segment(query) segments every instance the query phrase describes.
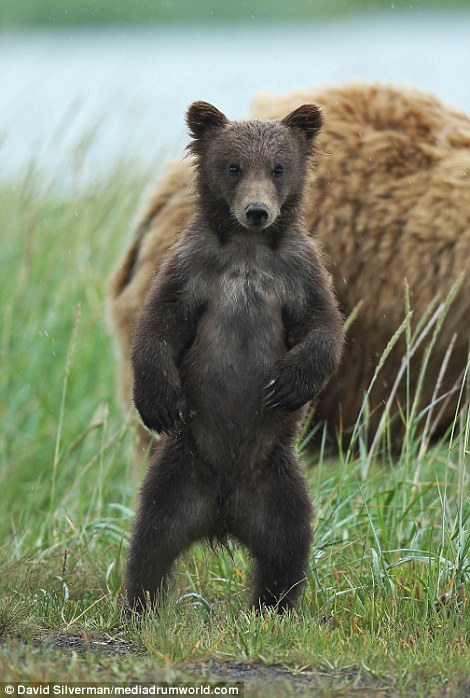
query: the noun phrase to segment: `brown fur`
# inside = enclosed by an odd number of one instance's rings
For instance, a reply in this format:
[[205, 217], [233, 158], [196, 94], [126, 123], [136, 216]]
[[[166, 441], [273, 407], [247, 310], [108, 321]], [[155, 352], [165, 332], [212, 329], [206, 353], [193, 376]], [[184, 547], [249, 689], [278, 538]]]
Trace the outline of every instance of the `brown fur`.
[[[347, 347], [340, 371], [321, 396], [317, 414], [328, 421], [331, 431], [352, 429], [379, 358], [404, 317], [403, 291], [406, 278], [410, 291], [414, 327], [433, 299], [444, 300], [461, 273], [464, 280], [440, 333], [431, 356], [421, 397], [421, 406], [431, 403], [440, 366], [455, 333], [455, 343], [439, 394], [443, 395], [460, 381], [468, 356], [470, 304], [470, 278], [468, 263], [470, 255], [470, 118], [443, 105], [437, 98], [417, 91], [359, 84], [300, 92], [284, 97], [259, 96], [252, 109], [255, 117], [277, 118], [305, 101], [314, 101], [322, 107], [325, 124], [318, 141], [322, 154], [317, 171], [312, 166], [308, 174], [306, 216], [308, 231], [314, 231], [327, 255], [327, 260], [343, 311], [347, 315], [361, 302], [360, 313], [349, 330]], [[130, 341], [143, 300], [165, 251], [188, 222], [193, 210], [192, 173], [189, 159], [168, 164], [146, 203], [132, 243], [112, 283], [112, 313], [122, 357], [119, 377], [123, 401], [129, 405], [131, 392]], [[388, 358], [370, 396], [370, 431], [374, 432], [406, 349], [402, 338]], [[433, 415], [442, 431], [452, 420], [456, 406], [455, 392], [449, 400], [440, 402]], [[410, 375], [412, 394], [427, 341], [417, 351]], [[404, 379], [394, 399], [394, 411], [407, 403]], [[141, 433], [141, 450], [148, 444], [148, 434]], [[395, 434], [399, 437], [401, 423], [397, 421]]]
[[127, 569], [127, 592], [131, 606], [144, 609], [147, 595], [153, 603], [165, 586], [173, 559], [195, 540], [232, 535], [248, 546], [256, 561], [253, 606], [276, 606], [280, 612], [293, 604], [305, 575], [311, 537], [309, 495], [292, 447], [303, 415], [303, 406], [317, 396], [339, 364], [343, 340], [341, 317], [316, 245], [303, 228], [302, 207], [307, 162], [322, 119], [315, 105], [304, 105], [280, 121], [231, 122], [213, 106], [200, 101], [189, 108], [187, 118], [193, 140], [189, 148], [195, 156], [197, 200], [195, 214], [159, 271], [137, 325], [132, 351], [134, 401], [146, 427], [166, 436], [148, 467], [131, 544]]

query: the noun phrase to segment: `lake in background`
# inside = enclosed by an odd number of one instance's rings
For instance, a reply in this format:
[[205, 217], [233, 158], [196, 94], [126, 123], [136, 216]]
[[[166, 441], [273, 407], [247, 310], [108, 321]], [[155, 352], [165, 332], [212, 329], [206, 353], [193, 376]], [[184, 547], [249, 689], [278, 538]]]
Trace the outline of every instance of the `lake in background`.
[[85, 144], [86, 162], [83, 174], [86, 183], [105, 174], [124, 156], [147, 166], [180, 153], [188, 139], [184, 123], [184, 111], [190, 102], [200, 98], [214, 103], [233, 118], [246, 116], [251, 98], [261, 90], [284, 93], [300, 88], [358, 80], [389, 82], [433, 92], [449, 104], [470, 114], [470, 12], [426, 12], [415, 9], [402, 14], [392, 10], [384, 14], [310, 24], [272, 25], [260, 23], [207, 26], [198, 25], [96, 30], [69, 29], [0, 34], [0, 91], [2, 103], [0, 111], [0, 177], [10, 179], [21, 174], [32, 160], [48, 173], [65, 171], [74, 160], [73, 154]]

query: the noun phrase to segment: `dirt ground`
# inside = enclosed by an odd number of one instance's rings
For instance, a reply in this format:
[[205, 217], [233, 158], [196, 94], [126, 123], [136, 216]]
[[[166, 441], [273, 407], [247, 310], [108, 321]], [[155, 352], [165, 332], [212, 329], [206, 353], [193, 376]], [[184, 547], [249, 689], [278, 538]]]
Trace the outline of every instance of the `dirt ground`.
[[[466, 679], [438, 687], [430, 694], [423, 693], [418, 682], [414, 686], [408, 685], [405, 692], [391, 686], [389, 682], [364, 669], [350, 668], [345, 670], [321, 669], [310, 670], [304, 669], [295, 669], [282, 665], [267, 665], [260, 661], [242, 661], [213, 659], [209, 661], [196, 661], [183, 663], [173, 669], [174, 681], [219, 681], [244, 684], [245, 696], [261, 697], [268, 696], [311, 696], [315, 698], [336, 698], [340, 696], [353, 696], [381, 698], [393, 698], [400, 696], [425, 696], [431, 698], [470, 698], [470, 671]], [[50, 633], [34, 640], [33, 646], [50, 648], [52, 654], [93, 653], [100, 662], [106, 657], [110, 659], [132, 655], [139, 657], [145, 656], [144, 652], [131, 642], [106, 636], [90, 637], [83, 633]], [[147, 681], [151, 680], [147, 675], [143, 680]], [[154, 680], [163, 680], [160, 675]]]

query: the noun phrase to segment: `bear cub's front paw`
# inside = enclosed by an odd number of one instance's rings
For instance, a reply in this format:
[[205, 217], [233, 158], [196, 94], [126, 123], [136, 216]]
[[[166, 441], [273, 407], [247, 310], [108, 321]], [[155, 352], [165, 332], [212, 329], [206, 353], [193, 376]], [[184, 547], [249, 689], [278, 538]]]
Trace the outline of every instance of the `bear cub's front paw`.
[[149, 429], [158, 433], [169, 435], [180, 429], [182, 424], [186, 421], [185, 417], [187, 412], [186, 403], [181, 390], [168, 386], [164, 393], [157, 396], [144, 393], [144, 395], [134, 395], [134, 402], [145, 426]]
[[263, 389], [263, 405], [265, 409], [270, 409], [278, 407], [286, 409], [288, 411], [295, 411], [317, 396], [318, 392], [315, 385], [315, 381], [302, 370], [301, 366], [283, 363], [275, 367], [271, 375], [269, 380]]

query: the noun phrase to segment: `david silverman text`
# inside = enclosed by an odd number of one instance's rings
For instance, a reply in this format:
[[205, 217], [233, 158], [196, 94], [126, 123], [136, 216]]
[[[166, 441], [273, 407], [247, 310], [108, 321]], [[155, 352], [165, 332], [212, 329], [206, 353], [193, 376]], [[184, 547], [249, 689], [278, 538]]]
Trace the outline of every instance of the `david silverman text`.
[[195, 686], [181, 685], [141, 685], [139, 684], [127, 686], [77, 686], [62, 684], [25, 686], [19, 683], [16, 687], [16, 695], [191, 695], [239, 695], [240, 691], [240, 687], [234, 686], [227, 686], [199, 685]]

